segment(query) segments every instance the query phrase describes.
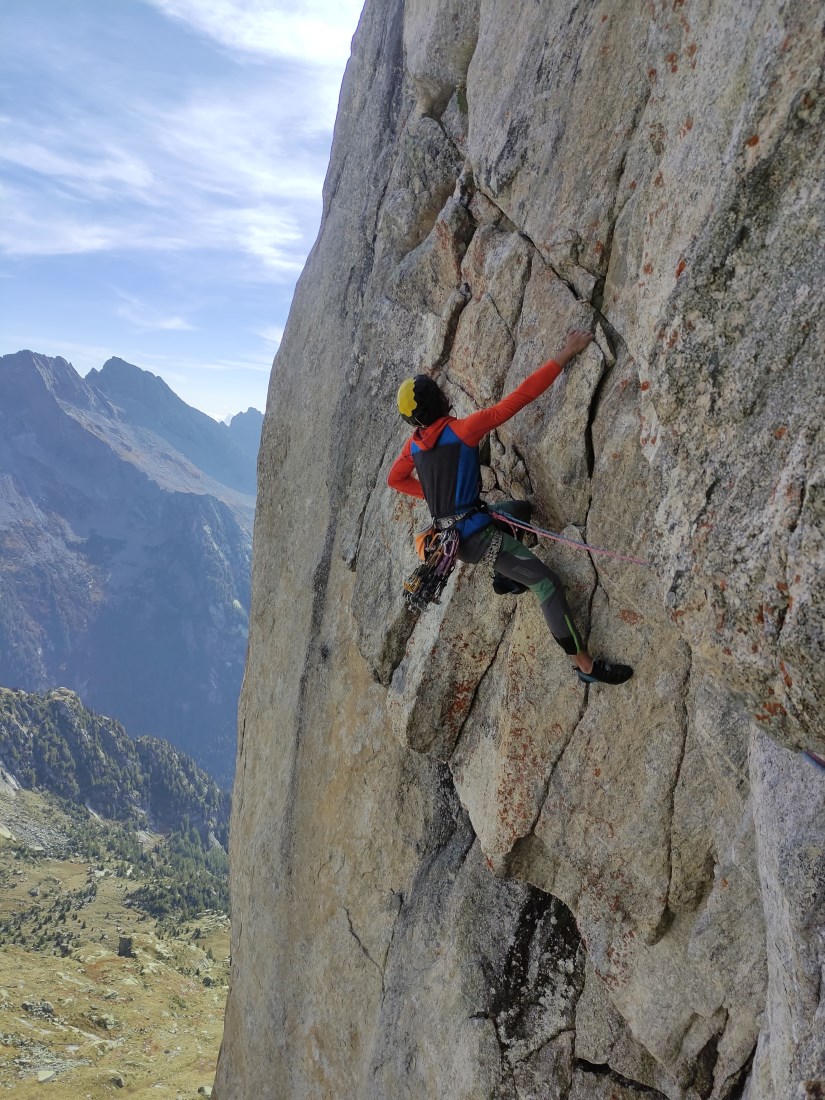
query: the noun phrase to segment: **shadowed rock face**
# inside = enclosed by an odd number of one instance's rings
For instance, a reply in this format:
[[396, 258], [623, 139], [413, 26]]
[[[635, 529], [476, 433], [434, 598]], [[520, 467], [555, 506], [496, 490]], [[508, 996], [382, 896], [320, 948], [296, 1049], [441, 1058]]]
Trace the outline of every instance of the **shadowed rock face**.
[[[260, 445], [260, 438], [263, 421], [263, 414], [257, 409], [251, 407], [244, 411], [233, 416], [227, 426], [230, 437], [235, 445], [250, 459], [256, 463]], [[253, 493], [257, 485], [253, 483]]]
[[[319, 238], [300, 282], [277, 362], [263, 435], [250, 635], [232, 819], [233, 975], [217, 1082], [218, 1096], [528, 1098], [769, 1098], [813, 1095], [825, 1072], [821, 998], [825, 780], [799, 750], [823, 751], [823, 378], [817, 355], [822, 327], [823, 35], [817, 4], [639, 4], [519, 4], [507, 0], [367, 2], [344, 83]], [[581, 687], [529, 596], [496, 598], [483, 568], [459, 570], [441, 605], [415, 621], [405, 612], [400, 585], [415, 563], [410, 534], [426, 521], [423, 507], [388, 491], [385, 476], [405, 437], [394, 411], [398, 382], [422, 369], [440, 380], [460, 416], [499, 398], [556, 351], [571, 325], [594, 326], [597, 339], [546, 394], [491, 436], [482, 468], [487, 499], [531, 497], [539, 525], [651, 562], [648, 568], [547, 543], [538, 550], [561, 576], [591, 652], [630, 661], [637, 675], [620, 689]]]

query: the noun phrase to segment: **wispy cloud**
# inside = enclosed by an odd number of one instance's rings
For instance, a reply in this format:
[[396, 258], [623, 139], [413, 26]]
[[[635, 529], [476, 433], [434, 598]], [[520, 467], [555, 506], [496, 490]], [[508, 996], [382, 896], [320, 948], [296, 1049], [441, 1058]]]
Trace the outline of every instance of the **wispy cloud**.
[[4, 216], [0, 223], [0, 251], [11, 257], [23, 256], [60, 255], [104, 251], [116, 246], [119, 233], [96, 218], [74, 216], [71, 211], [60, 209], [45, 210], [32, 191], [8, 185], [0, 187], [0, 197], [4, 210]]
[[207, 5], [201, 0], [146, 0], [169, 17], [183, 22], [198, 32], [211, 38], [225, 48], [267, 58], [288, 58], [306, 60], [319, 64], [342, 65], [349, 53], [349, 38], [363, 6], [363, 0], [338, 0], [337, 4], [318, 0], [300, 0], [286, 3], [275, 0], [211, 0]]
[[[6, 215], [0, 227], [0, 250], [11, 256], [40, 256], [100, 252], [140, 252], [225, 251], [247, 256], [263, 279], [282, 278], [292, 280], [301, 269], [310, 242], [307, 212], [318, 204], [325, 163], [323, 153], [296, 145], [291, 159], [279, 118], [269, 118], [263, 109], [253, 117], [240, 103], [215, 109], [215, 128], [209, 128], [209, 105], [185, 105], [172, 115], [146, 103], [142, 113], [142, 129], [132, 134], [133, 150], [115, 159], [105, 150], [108, 122], [90, 119], [82, 131], [82, 146], [69, 128], [64, 136], [38, 135], [23, 145], [13, 139], [0, 144], [0, 160], [27, 172], [25, 178], [18, 173], [0, 191]], [[277, 140], [257, 137], [261, 128], [282, 134]], [[216, 140], [216, 133], [227, 135], [225, 141]]]
[[[326, 89], [313, 80], [312, 72], [301, 67], [289, 74], [288, 80], [276, 73], [257, 91], [221, 89], [211, 94], [200, 91], [173, 107], [160, 110], [148, 104], [144, 122], [147, 138], [178, 179], [185, 177], [187, 183], [208, 196], [230, 197], [243, 196], [284, 200], [300, 199], [317, 193], [325, 170], [335, 111], [326, 101]], [[295, 93], [294, 84], [305, 84], [299, 100]], [[165, 174], [158, 183], [161, 188], [169, 182]]]
[[268, 343], [279, 345], [283, 337], [284, 329], [282, 326], [268, 326], [268, 327], [253, 330], [255, 334]]
[[[38, 143], [30, 140], [27, 126], [25, 139], [19, 132], [25, 128], [16, 126], [12, 119], [0, 119], [0, 157], [8, 163], [41, 175], [59, 179], [65, 187], [74, 187], [87, 199], [93, 196], [105, 196], [114, 189], [121, 190], [125, 188], [145, 195], [155, 182], [152, 171], [141, 159], [120, 148], [105, 144], [79, 150], [67, 146], [66, 130], [48, 129], [41, 131]], [[55, 151], [64, 145], [64, 152]]]
[[138, 328], [149, 330], [172, 331], [190, 331], [194, 327], [182, 317], [166, 315], [135, 296], [127, 294], [115, 288], [115, 292], [121, 303], [116, 309], [116, 315]]
[[237, 237], [246, 253], [256, 257], [268, 270], [277, 273], [297, 277], [303, 267], [304, 249], [292, 247], [302, 242], [302, 234], [275, 210], [258, 208], [245, 211], [234, 212], [229, 221], [238, 223]]
[[0, 251], [10, 257], [59, 256], [86, 253], [130, 251], [173, 251], [191, 247], [191, 242], [170, 219], [146, 219], [133, 209], [128, 212], [112, 212], [102, 208], [93, 210], [79, 209], [73, 204], [66, 205], [47, 199], [42, 190], [13, 186], [0, 187], [0, 196], [4, 209], [4, 217], [0, 223]]
[[262, 403], [272, 357], [281, 337], [292, 288], [316, 235], [340, 81], [363, 0], [136, 0], [128, 5], [87, 0], [41, 5], [17, 1], [0, 5], [0, 23], [15, 33], [0, 35], [0, 91], [5, 109], [0, 115], [0, 256], [4, 261], [4, 298], [15, 303], [0, 319], [0, 336], [8, 349], [29, 345], [48, 354], [74, 355], [87, 369], [116, 354], [161, 373], [188, 400], [206, 410]]
[[184, 357], [144, 352], [139, 356], [140, 361], [139, 365], [146, 369], [159, 371], [167, 380], [174, 379], [183, 380], [189, 377], [190, 372], [194, 370], [213, 373], [236, 372], [240, 371], [264, 374], [270, 374], [271, 363], [261, 356], [220, 357], [191, 359]]

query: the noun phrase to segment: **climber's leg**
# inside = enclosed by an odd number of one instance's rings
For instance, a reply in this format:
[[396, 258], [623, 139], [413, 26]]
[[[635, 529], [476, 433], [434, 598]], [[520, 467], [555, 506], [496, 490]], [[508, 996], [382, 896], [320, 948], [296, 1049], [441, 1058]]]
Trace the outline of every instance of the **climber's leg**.
[[[529, 523], [532, 515], [532, 504], [526, 500], [508, 499], [494, 503], [492, 510], [512, 516], [516, 520], [522, 523]], [[493, 591], [499, 595], [512, 594], [519, 594], [527, 590], [526, 585], [494, 571], [493, 580]], [[495, 520], [496, 526], [509, 531], [519, 542], [523, 542], [525, 532], [517, 527], [507, 528], [506, 521]]]
[[[548, 625], [555, 640], [571, 656], [579, 679], [586, 683], [619, 684], [629, 679], [634, 673], [629, 666], [604, 660], [594, 660], [585, 649], [574, 625], [561, 582], [549, 567], [509, 534], [502, 532], [502, 543], [494, 565], [495, 573], [527, 586], [536, 594]], [[489, 547], [496, 528], [491, 524], [461, 541], [458, 558], [467, 563], [478, 564]]]
[[577, 655], [582, 655], [583, 671], [589, 672], [592, 662], [586, 652], [574, 625], [573, 620], [560, 579], [548, 566], [512, 536], [504, 532], [500, 550], [495, 563], [495, 572], [526, 586], [535, 594], [550, 630], [555, 640], [574, 660], [578, 667]]
[[593, 660], [584, 647], [575, 627], [561, 582], [553, 571], [512, 536], [504, 534], [494, 569], [497, 573], [526, 585], [535, 593], [554, 639], [572, 658], [579, 679], [586, 683], [620, 684], [632, 677], [632, 669], [627, 665], [601, 660]]

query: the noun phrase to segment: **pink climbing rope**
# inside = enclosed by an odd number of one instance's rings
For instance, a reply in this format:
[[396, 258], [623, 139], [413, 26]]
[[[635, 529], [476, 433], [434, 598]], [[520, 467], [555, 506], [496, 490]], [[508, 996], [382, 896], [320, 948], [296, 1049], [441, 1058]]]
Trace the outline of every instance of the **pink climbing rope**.
[[518, 521], [508, 514], [490, 510], [490, 515], [514, 528], [518, 528], [591, 553], [609, 557], [616, 560], [629, 562], [649, 567], [651, 563], [647, 560], [632, 556], [619, 554], [615, 552], [570, 539], [563, 536], [535, 526]]

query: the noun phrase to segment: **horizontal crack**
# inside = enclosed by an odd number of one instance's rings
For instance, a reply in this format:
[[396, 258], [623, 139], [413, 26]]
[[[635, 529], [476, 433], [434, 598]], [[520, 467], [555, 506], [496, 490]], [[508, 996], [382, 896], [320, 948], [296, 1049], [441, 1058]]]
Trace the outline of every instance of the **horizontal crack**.
[[659, 1100], [666, 1100], [665, 1096], [657, 1090], [622, 1075], [614, 1070], [607, 1063], [593, 1063], [577, 1057], [574, 1061], [574, 1067], [595, 1076], [606, 1077], [619, 1086], [637, 1093], [641, 1096], [645, 1096]]

